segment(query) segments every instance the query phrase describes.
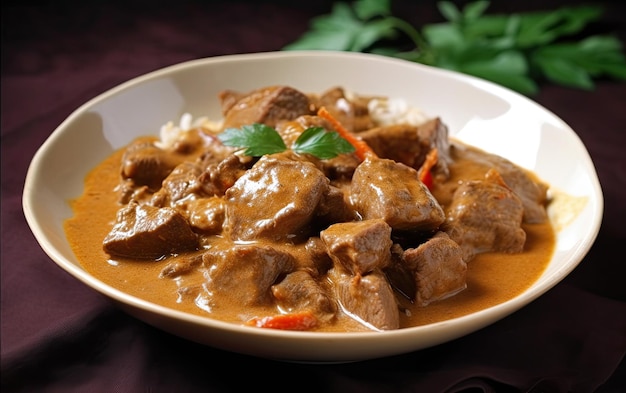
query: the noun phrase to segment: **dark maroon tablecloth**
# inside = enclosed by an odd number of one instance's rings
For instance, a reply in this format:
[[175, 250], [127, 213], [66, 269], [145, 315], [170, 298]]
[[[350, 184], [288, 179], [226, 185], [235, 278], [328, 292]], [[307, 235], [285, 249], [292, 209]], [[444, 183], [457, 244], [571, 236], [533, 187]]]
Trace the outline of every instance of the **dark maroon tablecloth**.
[[[107, 300], [57, 267], [38, 246], [24, 219], [20, 200], [26, 172], [33, 154], [56, 127], [82, 103], [124, 81], [159, 68], [195, 58], [238, 53], [280, 50], [307, 29], [309, 18], [330, 10], [330, 1], [235, 2], [181, 1], [170, 7], [156, 6], [151, 2], [58, 2], [38, 7], [2, 5], [1, 145], [2, 153], [1, 356], [2, 392], [183, 392], [248, 391], [407, 392], [622, 392], [626, 387], [624, 356], [626, 349], [626, 260], [624, 252], [626, 237], [626, 84], [601, 79], [593, 92], [548, 85], [534, 99], [567, 122], [583, 140], [595, 162], [605, 196], [605, 216], [599, 237], [588, 255], [570, 276], [535, 302], [503, 320], [473, 334], [439, 346], [396, 357], [348, 364], [316, 365], [275, 362], [204, 347], [163, 332], [134, 319], [112, 306]], [[614, 32], [626, 43], [626, 9], [623, 2], [604, 2], [607, 12], [593, 28], [599, 32]], [[441, 20], [434, 2], [393, 2], [404, 18], [418, 24]], [[527, 2], [497, 2], [491, 11], [522, 11], [560, 6], [569, 2], [548, 0]]]

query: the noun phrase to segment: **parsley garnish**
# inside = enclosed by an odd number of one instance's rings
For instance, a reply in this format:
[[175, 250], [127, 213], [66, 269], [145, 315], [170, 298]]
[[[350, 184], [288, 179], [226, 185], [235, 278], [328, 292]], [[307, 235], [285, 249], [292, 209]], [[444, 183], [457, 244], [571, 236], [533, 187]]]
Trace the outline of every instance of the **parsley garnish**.
[[281, 152], [287, 149], [283, 140], [276, 130], [264, 124], [257, 123], [250, 125], [246, 125], [239, 129], [235, 128], [229, 128], [217, 136], [223, 144], [227, 146], [239, 148], [245, 148], [244, 154], [253, 157], [259, 157], [268, 154], [272, 154]]
[[[280, 135], [274, 128], [260, 123], [256, 123], [251, 125], [247, 125], [240, 128], [229, 128], [217, 136], [224, 145], [232, 147], [245, 149], [244, 154], [249, 156], [258, 157], [268, 154], [278, 153], [287, 150], [287, 147]], [[355, 148], [335, 131], [328, 131], [321, 127], [309, 127], [301, 134], [291, 146], [291, 150], [301, 154], [306, 153], [321, 159], [329, 159], [341, 154], [354, 152]]]
[[[461, 10], [451, 1], [439, 1], [437, 5], [446, 22], [426, 25], [420, 30], [391, 13], [390, 0], [356, 0], [350, 4], [346, 2], [334, 2], [331, 13], [313, 18], [309, 30], [297, 40], [282, 49], [287, 50], [310, 49], [371, 52], [453, 70], [487, 79], [528, 95], [538, 93], [538, 82], [546, 80], [553, 83], [571, 87], [590, 90], [594, 88], [593, 79], [601, 76], [626, 80], [626, 62], [621, 43], [615, 36], [595, 35], [576, 41], [566, 41], [564, 37], [580, 37], [589, 23], [597, 20], [603, 13], [601, 6], [587, 5], [564, 7], [553, 11], [531, 12], [506, 15], [486, 15], [490, 1], [476, 1], [469, 3]], [[389, 46], [402, 37], [409, 38], [415, 48], [405, 51]]]

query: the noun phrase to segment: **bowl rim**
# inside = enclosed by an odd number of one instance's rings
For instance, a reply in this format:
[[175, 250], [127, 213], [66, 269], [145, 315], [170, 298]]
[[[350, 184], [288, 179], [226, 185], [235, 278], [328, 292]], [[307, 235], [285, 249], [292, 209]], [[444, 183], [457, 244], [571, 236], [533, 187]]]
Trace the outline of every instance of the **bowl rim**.
[[[472, 313], [447, 320], [424, 325], [380, 332], [308, 332], [267, 329], [256, 329], [168, 308], [127, 294], [99, 280], [78, 265], [70, 262], [57, 250], [39, 225], [32, 207], [39, 168], [45, 163], [47, 149], [62, 134], [63, 130], [83, 112], [94, 105], [134, 86], [170, 73], [183, 71], [188, 68], [203, 67], [213, 63], [267, 59], [294, 58], [328, 56], [337, 58], [366, 59], [396, 63], [406, 65], [408, 61], [379, 55], [353, 52], [325, 51], [281, 51], [224, 55], [190, 60], [164, 67], [130, 79], [97, 95], [78, 107], [56, 127], [34, 154], [26, 175], [22, 197], [22, 207], [27, 222], [37, 241], [46, 254], [61, 268], [79, 281], [116, 302], [147, 312], [162, 315], [199, 326], [221, 329], [235, 333], [265, 337], [279, 337], [302, 338], [318, 340], [353, 340], [360, 341], [369, 337], [405, 336], [408, 338], [418, 332], [440, 329], [450, 329], [452, 325], [462, 322], [472, 323], [474, 327], [470, 331], [475, 331], [499, 320], [502, 313], [511, 314], [541, 296], [556, 285], [578, 266], [592, 246], [599, 232], [604, 208], [602, 192], [593, 163], [589, 157], [593, 186], [592, 194], [597, 196], [594, 221], [590, 223], [592, 235], [578, 244], [575, 253], [577, 260], [559, 269], [538, 285], [534, 285], [509, 300]], [[502, 94], [513, 95], [528, 101], [560, 120], [555, 114], [526, 97], [506, 88], [478, 78], [452, 71], [411, 62], [411, 67], [452, 76], [465, 82], [476, 84], [486, 84], [490, 89]], [[582, 143], [574, 131], [570, 129], [573, 137]], [[444, 340], [434, 345], [450, 340]], [[568, 125], [563, 123], [569, 129]]]

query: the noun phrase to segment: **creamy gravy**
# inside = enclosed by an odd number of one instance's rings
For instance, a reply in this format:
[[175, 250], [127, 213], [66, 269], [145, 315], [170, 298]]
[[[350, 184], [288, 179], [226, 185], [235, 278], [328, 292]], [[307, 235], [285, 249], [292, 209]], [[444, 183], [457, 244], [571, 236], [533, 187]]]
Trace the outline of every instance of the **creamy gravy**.
[[[112, 226], [119, 208], [117, 193], [113, 191], [119, 181], [120, 161], [123, 153], [120, 149], [87, 174], [83, 195], [72, 201], [74, 216], [65, 222], [65, 231], [75, 255], [85, 270], [104, 283], [131, 295], [160, 305], [194, 314], [242, 324], [258, 310], [242, 310], [225, 305], [220, 309], [207, 310], [201, 302], [196, 302], [192, 299], [180, 299], [177, 290], [182, 284], [181, 280], [201, 282], [201, 273], [191, 274], [178, 279], [159, 278], [159, 274], [168, 261], [143, 261], [113, 260], [103, 251], [102, 242]], [[478, 255], [468, 263], [467, 289], [452, 297], [421, 307], [404, 304], [407, 308], [406, 312], [401, 314], [401, 327], [418, 326], [466, 315], [504, 302], [518, 295], [535, 282], [545, 269], [554, 252], [555, 234], [549, 221], [541, 224], [523, 225], [527, 238], [524, 252], [520, 254], [487, 253]], [[435, 186], [432, 191], [445, 209], [447, 197], [459, 178], [469, 179], [482, 177], [485, 169], [476, 166], [462, 152], [458, 151], [450, 168], [453, 176], [446, 184]], [[337, 324], [324, 330], [365, 330], [362, 326], [346, 317]]]

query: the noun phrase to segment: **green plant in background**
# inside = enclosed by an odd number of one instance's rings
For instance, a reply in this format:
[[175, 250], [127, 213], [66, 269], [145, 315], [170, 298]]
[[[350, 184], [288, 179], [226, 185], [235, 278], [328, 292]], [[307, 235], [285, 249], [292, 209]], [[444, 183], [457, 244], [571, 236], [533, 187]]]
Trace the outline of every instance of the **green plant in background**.
[[[284, 47], [283, 50], [331, 50], [375, 53], [457, 71], [487, 79], [527, 95], [537, 94], [539, 81], [543, 80], [570, 87], [591, 90], [595, 87], [594, 79], [603, 77], [626, 80], [626, 62], [621, 43], [617, 38], [609, 35], [593, 35], [576, 40], [572, 37], [580, 37], [591, 22], [598, 20], [603, 13], [602, 7], [589, 5], [561, 8], [553, 11], [520, 13], [507, 15], [486, 14], [490, 1], [477, 1], [467, 4], [462, 10], [448, 0], [436, 3], [446, 22], [426, 25], [419, 29], [402, 19], [392, 15], [390, 0], [357, 0], [353, 3], [335, 2], [330, 14], [318, 16], [311, 21], [310, 29], [294, 42]], [[407, 39], [412, 47], [400, 48], [402, 38]]]

